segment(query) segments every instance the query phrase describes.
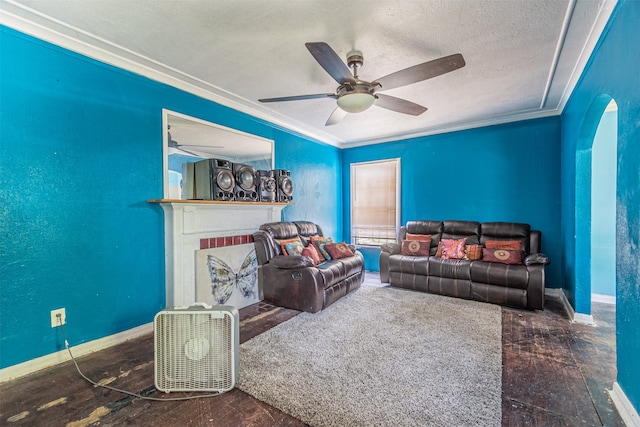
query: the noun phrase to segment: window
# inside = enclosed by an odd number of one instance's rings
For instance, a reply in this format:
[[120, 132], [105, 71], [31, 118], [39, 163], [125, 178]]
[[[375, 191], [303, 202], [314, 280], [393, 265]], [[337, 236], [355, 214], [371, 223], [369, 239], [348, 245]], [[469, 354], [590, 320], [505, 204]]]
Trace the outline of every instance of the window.
[[355, 163], [351, 165], [351, 242], [356, 245], [371, 246], [378, 246], [385, 243], [395, 242], [397, 230], [400, 223], [400, 158], [382, 161], [362, 163]]

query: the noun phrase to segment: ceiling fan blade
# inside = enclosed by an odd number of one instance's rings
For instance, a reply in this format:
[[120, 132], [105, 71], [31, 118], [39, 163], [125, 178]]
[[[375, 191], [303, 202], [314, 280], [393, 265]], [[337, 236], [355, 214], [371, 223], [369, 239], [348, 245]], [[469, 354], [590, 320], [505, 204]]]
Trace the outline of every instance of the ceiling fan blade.
[[427, 108], [409, 101], [399, 98], [379, 93], [375, 95], [377, 96], [375, 103], [376, 106], [401, 113], [410, 115], [417, 116], [427, 111]]
[[382, 87], [378, 90], [386, 90], [407, 85], [435, 77], [455, 70], [464, 67], [466, 63], [461, 54], [454, 54], [420, 64], [401, 70], [380, 78], [373, 82], [373, 84], [378, 83]]
[[327, 43], [321, 42], [309, 42], [304, 44], [316, 60], [331, 77], [336, 81], [341, 84], [347, 81], [354, 82], [354, 79], [348, 67], [340, 58], [337, 54]]
[[346, 117], [348, 113], [340, 108], [336, 107], [329, 117], [326, 123], [325, 122], [325, 126], [329, 126], [334, 125], [339, 123]]
[[293, 96], [281, 97], [261, 99], [257, 100], [260, 102], [273, 102], [290, 101], [303, 100], [321, 98], [337, 98], [337, 94], [311, 94], [309, 95], [303, 95]]

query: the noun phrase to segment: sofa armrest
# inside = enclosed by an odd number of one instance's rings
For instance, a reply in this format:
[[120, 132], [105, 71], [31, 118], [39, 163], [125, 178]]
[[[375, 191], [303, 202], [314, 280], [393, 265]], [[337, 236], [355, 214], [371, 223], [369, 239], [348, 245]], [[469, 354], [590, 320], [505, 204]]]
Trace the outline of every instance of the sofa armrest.
[[548, 258], [545, 254], [541, 253], [535, 253], [529, 255], [524, 258], [523, 264], [528, 266], [530, 265], [534, 265], [539, 264], [546, 265], [550, 264], [550, 262]]
[[390, 254], [391, 255], [396, 254], [400, 254], [401, 250], [401, 246], [397, 243], [387, 243], [380, 246], [380, 247], [382, 251]]
[[297, 269], [301, 268], [314, 267], [313, 261], [309, 257], [303, 256], [291, 256], [279, 255], [272, 258], [269, 262], [270, 265], [276, 268], [281, 269]]

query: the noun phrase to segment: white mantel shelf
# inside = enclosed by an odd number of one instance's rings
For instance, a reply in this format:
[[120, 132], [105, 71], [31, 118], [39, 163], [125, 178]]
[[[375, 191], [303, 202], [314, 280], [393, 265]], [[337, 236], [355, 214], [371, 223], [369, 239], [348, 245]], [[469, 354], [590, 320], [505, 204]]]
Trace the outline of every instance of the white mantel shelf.
[[264, 223], [281, 221], [281, 211], [292, 203], [249, 202], [168, 199], [153, 199], [146, 202], [160, 204], [165, 213], [165, 259], [166, 281], [166, 307], [191, 305], [195, 303], [196, 251], [200, 250], [200, 240], [206, 238], [252, 234]]

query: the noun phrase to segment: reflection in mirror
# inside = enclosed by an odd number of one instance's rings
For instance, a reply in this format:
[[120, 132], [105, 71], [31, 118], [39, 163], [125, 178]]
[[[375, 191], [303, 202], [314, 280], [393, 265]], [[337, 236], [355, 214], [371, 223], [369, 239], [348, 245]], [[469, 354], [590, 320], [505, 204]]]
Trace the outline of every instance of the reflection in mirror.
[[253, 166], [254, 170], [273, 170], [273, 141], [182, 114], [167, 110], [163, 110], [164, 148], [164, 199], [185, 199], [182, 188], [183, 165], [205, 159], [211, 158], [228, 160], [234, 163], [244, 164]]

